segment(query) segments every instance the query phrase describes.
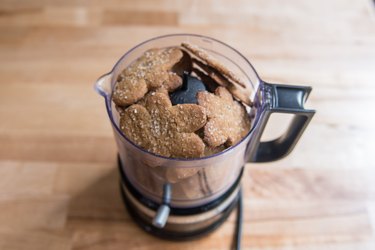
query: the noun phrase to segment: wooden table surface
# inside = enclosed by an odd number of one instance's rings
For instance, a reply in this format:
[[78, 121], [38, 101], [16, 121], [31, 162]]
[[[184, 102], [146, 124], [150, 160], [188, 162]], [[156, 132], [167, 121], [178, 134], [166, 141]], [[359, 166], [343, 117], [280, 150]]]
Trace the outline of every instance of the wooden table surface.
[[[0, 0], [0, 249], [55, 250], [82, 249], [229, 249], [234, 229], [235, 214], [216, 232], [200, 240], [182, 243], [172, 243], [154, 238], [140, 230], [125, 211], [119, 195], [116, 165], [116, 148], [102, 98], [93, 91], [93, 82], [102, 74], [109, 71], [118, 58], [131, 47], [148, 38], [163, 34], [187, 32], [208, 35], [232, 45], [249, 58], [263, 79], [272, 82], [312, 85], [314, 89], [307, 106], [316, 109], [317, 113], [294, 152], [285, 159], [272, 163], [247, 165], [244, 177], [245, 216], [244, 221], [243, 249], [303, 249], [330, 250], [375, 249], [375, 164], [372, 157], [375, 152], [375, 13], [374, 3], [370, 0], [296, 1], [257, 0], [247, 1], [222, 0], [218, 1], [128, 0], [88, 1]], [[271, 138], [282, 132], [287, 117], [274, 117], [265, 138]]]

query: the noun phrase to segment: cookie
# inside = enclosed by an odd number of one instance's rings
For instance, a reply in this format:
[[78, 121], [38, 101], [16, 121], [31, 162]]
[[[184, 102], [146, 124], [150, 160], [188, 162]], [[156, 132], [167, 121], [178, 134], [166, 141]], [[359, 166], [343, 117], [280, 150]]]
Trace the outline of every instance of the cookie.
[[223, 151], [227, 148], [224, 144], [217, 147], [214, 147], [206, 146], [204, 155], [207, 156], [213, 155]]
[[147, 105], [146, 104], [146, 100], [150, 95], [154, 95], [156, 93], [161, 93], [167, 95], [168, 95], [169, 91], [162, 87], [157, 89], [156, 89], [149, 92], [141, 99], [136, 103], [143, 106]]
[[241, 86], [229, 85], [225, 88], [231, 93], [234, 98], [243, 103], [251, 107], [253, 106], [253, 102], [250, 99], [251, 92], [249, 89], [240, 87]]
[[199, 136], [194, 133], [205, 125], [207, 121], [206, 111], [205, 108], [196, 104], [184, 104], [172, 106], [169, 96], [160, 92], [156, 92], [149, 95], [145, 98], [144, 105], [134, 104], [125, 109], [120, 119], [120, 128], [127, 138], [139, 146], [150, 152], [167, 157], [180, 158], [196, 158], [204, 155], [205, 144]]
[[185, 48], [196, 56], [200, 59], [207, 63], [210, 66], [218, 71], [223, 75], [228, 78], [232, 80], [239, 85], [245, 88], [246, 88], [246, 83], [245, 83], [230, 70], [226, 67], [218, 60], [214, 57], [212, 56], [203, 49], [193, 44], [192, 44], [184, 42], [180, 45]]
[[199, 170], [199, 168], [168, 168], [166, 171], [166, 179], [171, 183], [176, 183], [182, 180], [190, 177], [195, 175]]
[[206, 76], [212, 79], [217, 85], [222, 86], [227, 88], [236, 99], [247, 105], [251, 107], [253, 104], [250, 99], [251, 91], [247, 87], [247, 85], [230, 70], [220, 63], [217, 59], [210, 55], [203, 49], [195, 45], [187, 43], [182, 43], [182, 46], [192, 53], [192, 54], [198, 58], [192, 58], [193, 66], [194, 70], [200, 70], [201, 74], [203, 71], [206, 75]]
[[243, 138], [250, 131], [250, 119], [244, 106], [238, 102], [234, 100], [230, 92], [225, 87], [219, 87], [215, 90], [215, 94], [206, 91], [197, 93], [197, 103], [206, 109], [208, 121], [204, 128], [204, 141], [211, 147], [217, 147], [223, 144], [227, 146], [233, 146]]
[[117, 80], [113, 94], [113, 100], [117, 106], [128, 106], [135, 103], [143, 97], [148, 91], [153, 89], [164, 88], [169, 92], [174, 90], [181, 86], [182, 82], [181, 77], [171, 70], [184, 56], [183, 51], [175, 47], [171, 48], [163, 49], [152, 49], [147, 51], [127, 68], [122, 71]]
[[196, 59], [192, 59], [192, 62], [196, 65], [207, 74], [208, 78], [209, 77], [219, 85], [222, 86], [227, 87], [230, 83], [226, 78], [222, 76], [220, 72], [213, 68]]
[[192, 70], [193, 64], [190, 54], [183, 50], [181, 50], [183, 54], [182, 57], [179, 62], [178, 62], [172, 67], [171, 71], [176, 73], [177, 75], [182, 76], [184, 72], [189, 72], [189, 74]]
[[192, 73], [192, 75], [200, 79], [205, 85], [207, 90], [211, 92], [214, 92], [215, 90], [219, 85], [211, 78], [205, 74], [202, 70], [197, 68], [193, 68]]

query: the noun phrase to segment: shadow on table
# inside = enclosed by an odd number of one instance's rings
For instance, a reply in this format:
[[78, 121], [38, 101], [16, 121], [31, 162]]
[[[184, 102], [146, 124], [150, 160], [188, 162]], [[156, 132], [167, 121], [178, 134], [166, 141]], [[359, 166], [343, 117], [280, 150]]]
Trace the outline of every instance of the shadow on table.
[[115, 168], [101, 170], [96, 180], [85, 189], [77, 195], [73, 197], [70, 203], [69, 214], [69, 219], [104, 220], [121, 220], [128, 219], [129, 217], [123, 203], [120, 195], [119, 176], [117, 167], [113, 167]]
[[161, 240], [150, 235], [145, 232], [136, 225], [128, 214], [122, 200], [120, 192], [120, 179], [117, 166], [109, 169], [98, 170], [97, 177], [95, 177], [93, 182], [71, 199], [67, 224], [67, 230], [73, 234], [73, 249], [77, 248], [88, 249], [139, 249], [141, 245], [143, 249], [155, 249], [156, 245], [166, 249], [174, 249], [178, 246], [184, 246], [184, 243], [174, 243]]

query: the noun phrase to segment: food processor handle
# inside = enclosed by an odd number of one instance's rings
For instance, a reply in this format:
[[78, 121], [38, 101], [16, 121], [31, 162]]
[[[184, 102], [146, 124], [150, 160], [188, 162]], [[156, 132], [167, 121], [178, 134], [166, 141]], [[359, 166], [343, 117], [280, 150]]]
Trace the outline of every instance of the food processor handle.
[[152, 222], [153, 225], [158, 228], [163, 228], [165, 225], [168, 219], [170, 213], [170, 209], [169, 204], [171, 199], [172, 193], [172, 191], [171, 184], [167, 183], [163, 185], [163, 190], [162, 203], [159, 207]]
[[[260, 107], [263, 111], [260, 118], [259, 123], [255, 129], [254, 134], [257, 135], [250, 140], [248, 148], [250, 152], [249, 162], [266, 162], [278, 160], [286, 156], [291, 152], [311, 120], [315, 113], [315, 110], [308, 110], [304, 108], [304, 104], [306, 101], [312, 88], [307, 86], [296, 86], [276, 84], [272, 84], [263, 82], [261, 86], [263, 95]], [[293, 114], [294, 116], [288, 128], [282, 136], [274, 140], [265, 142], [259, 142], [271, 113], [284, 113]]]

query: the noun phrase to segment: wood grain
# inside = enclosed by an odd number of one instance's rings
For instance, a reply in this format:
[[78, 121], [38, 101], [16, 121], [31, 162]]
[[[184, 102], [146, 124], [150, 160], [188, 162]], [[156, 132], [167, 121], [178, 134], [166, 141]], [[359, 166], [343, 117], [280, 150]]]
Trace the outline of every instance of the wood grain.
[[[372, 158], [375, 138], [375, 118], [372, 114], [375, 107], [375, 10], [373, 0], [298, 1], [252, 0], [187, 1], [157, 0], [124, 1], [120, 0], [88, 1], [0, 0], [0, 249], [18, 250], [23, 249], [114, 249], [230, 249], [234, 228], [235, 214], [219, 229], [207, 237], [196, 241], [177, 243], [160, 240], [150, 236], [139, 229], [125, 211], [118, 190], [118, 174], [116, 168], [116, 148], [102, 98], [93, 91], [93, 84], [100, 75], [109, 71], [121, 55], [140, 42], [158, 35], [174, 33], [196, 33], [211, 36], [230, 44], [249, 58], [261, 77], [268, 82], [312, 85], [314, 89], [306, 106], [317, 109], [315, 117], [292, 154], [283, 160], [271, 163], [247, 165], [243, 181], [245, 210], [243, 244], [243, 249], [292, 250], [333, 250], [375, 249], [375, 164]], [[263, 138], [273, 139], [284, 131], [288, 116], [274, 116]]]

